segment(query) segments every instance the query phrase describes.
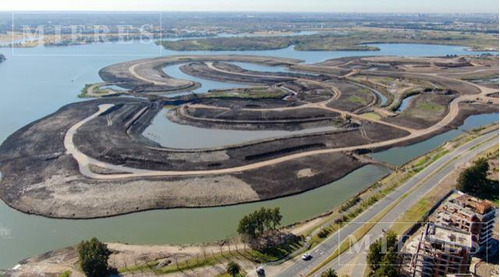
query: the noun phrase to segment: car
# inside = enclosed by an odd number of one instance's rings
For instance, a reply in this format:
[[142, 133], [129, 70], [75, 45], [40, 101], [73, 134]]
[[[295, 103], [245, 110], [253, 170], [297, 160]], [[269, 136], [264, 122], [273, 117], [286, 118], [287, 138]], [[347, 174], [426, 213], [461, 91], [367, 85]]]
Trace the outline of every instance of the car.
[[262, 266], [258, 266], [256, 269], [256, 272], [259, 276], [264, 275], [265, 275], [265, 270]]
[[312, 259], [312, 255], [310, 253], [306, 253], [302, 255], [302, 259], [306, 261]]

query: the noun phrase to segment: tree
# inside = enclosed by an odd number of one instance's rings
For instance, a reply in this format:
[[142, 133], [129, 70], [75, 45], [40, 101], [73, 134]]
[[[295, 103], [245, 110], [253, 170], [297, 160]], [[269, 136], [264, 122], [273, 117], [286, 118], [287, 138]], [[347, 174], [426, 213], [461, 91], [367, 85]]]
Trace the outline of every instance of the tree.
[[264, 234], [268, 230], [273, 230], [277, 228], [281, 223], [282, 216], [279, 208], [269, 209], [263, 207], [243, 217], [239, 222], [237, 230], [239, 234], [252, 238], [258, 237]]
[[383, 258], [380, 267], [374, 272], [373, 276], [376, 277], [396, 277], [399, 275], [398, 272], [398, 266], [397, 253], [395, 249], [394, 248], [390, 248]]
[[240, 234], [248, 236], [252, 238], [255, 238], [256, 236], [256, 226], [255, 228], [256, 223], [249, 217], [251, 216], [245, 216], [240, 220], [237, 231]]
[[372, 271], [376, 271], [379, 267], [381, 263], [383, 257], [382, 248], [380, 240], [375, 241], [377, 242], [371, 244], [367, 255], [367, 262], [369, 266]]
[[240, 273], [241, 269], [240, 265], [232, 261], [227, 264], [226, 269], [227, 273], [234, 277], [238, 275]]
[[83, 241], [78, 245], [78, 249], [79, 259], [80, 265], [84, 273], [89, 277], [102, 277], [108, 275], [108, 259], [111, 254], [106, 245], [95, 238], [90, 239], [92, 240], [87, 241]]
[[377, 241], [370, 245], [369, 250], [367, 256], [367, 261], [369, 266], [372, 271], [372, 276], [381, 277], [392, 277], [398, 276], [397, 253], [397, 235], [393, 232], [390, 231], [386, 233], [385, 238], [377, 240]]
[[275, 230], [277, 226], [281, 225], [282, 216], [280, 212], [280, 208], [278, 207], [277, 207], [272, 210], [272, 219], [273, 227]]
[[489, 181], [487, 178], [487, 174], [489, 169], [488, 161], [484, 158], [479, 158], [481, 159], [476, 160], [473, 165], [461, 172], [457, 181], [457, 189], [466, 193], [473, 194], [485, 194], [490, 190]]
[[322, 272], [320, 276], [323, 277], [336, 277], [338, 276], [335, 270], [331, 268], [328, 268], [326, 271]]

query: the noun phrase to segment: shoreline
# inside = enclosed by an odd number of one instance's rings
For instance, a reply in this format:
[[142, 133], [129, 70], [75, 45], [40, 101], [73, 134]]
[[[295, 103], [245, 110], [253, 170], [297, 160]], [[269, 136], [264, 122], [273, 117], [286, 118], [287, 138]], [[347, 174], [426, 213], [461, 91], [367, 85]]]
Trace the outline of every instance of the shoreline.
[[[167, 251], [182, 251], [180, 252], [192, 251], [188, 249], [198, 249], [197, 256], [201, 253], [205, 253], [206, 249], [211, 249], [222, 250], [225, 245], [231, 254], [231, 246], [237, 250], [239, 243], [237, 237], [231, 237], [226, 239], [207, 242], [208, 243], [173, 244], [130, 244], [122, 242], [107, 242], [108, 246], [112, 249], [116, 250], [118, 254], [126, 249], [132, 250], [133, 249], [156, 249], [155, 251], [159, 251], [158, 249], [170, 249]], [[319, 215], [281, 227], [280, 230], [300, 234], [304, 234], [303, 228], [315, 230], [325, 223], [320, 220], [325, 220], [338, 210], [341, 205], [334, 207], [330, 210]], [[6, 269], [7, 274], [11, 270], [17, 269], [21, 266], [30, 262], [30, 260], [38, 262], [43, 262], [44, 257], [50, 260], [52, 256], [56, 257], [62, 253], [67, 256], [69, 252], [75, 251], [75, 246], [72, 245], [43, 253], [32, 257], [23, 259], [12, 269]], [[453, 139], [445, 142], [428, 152], [413, 158], [400, 167], [406, 167], [423, 157], [435, 152], [444, 147], [451, 141], [461, 141], [465, 138], [465, 142], [467, 142], [466, 136], [471, 134], [461, 134]], [[478, 127], [478, 135], [482, 135], [498, 131], [498, 125], [494, 123]], [[361, 195], [369, 191], [381, 181], [393, 173], [389, 173], [373, 183], [368, 187], [347, 200], [344, 203]], [[62, 267], [66, 268], [67, 264], [63, 264]], [[314, 225], [307, 227], [309, 223]], [[454, 146], [458, 148], [461, 144]], [[195, 256], [187, 256], [192, 258]], [[295, 227], [295, 232], [293, 231]]]

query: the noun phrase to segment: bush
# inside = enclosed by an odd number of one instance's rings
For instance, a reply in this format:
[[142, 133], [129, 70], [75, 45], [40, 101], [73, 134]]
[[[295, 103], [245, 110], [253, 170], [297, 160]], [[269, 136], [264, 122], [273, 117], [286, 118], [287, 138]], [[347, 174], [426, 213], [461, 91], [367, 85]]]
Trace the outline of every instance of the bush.
[[318, 237], [321, 238], [325, 238], [330, 234], [330, 230], [328, 228], [325, 228], [321, 229], [318, 233]]

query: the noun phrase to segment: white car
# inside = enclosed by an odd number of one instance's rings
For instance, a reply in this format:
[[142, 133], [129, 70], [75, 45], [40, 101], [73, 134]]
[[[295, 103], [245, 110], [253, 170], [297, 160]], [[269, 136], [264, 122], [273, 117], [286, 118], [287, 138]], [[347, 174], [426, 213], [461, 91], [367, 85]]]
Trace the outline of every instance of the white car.
[[305, 260], [309, 260], [313, 257], [312, 256], [310, 253], [306, 253], [302, 255], [302, 259]]

